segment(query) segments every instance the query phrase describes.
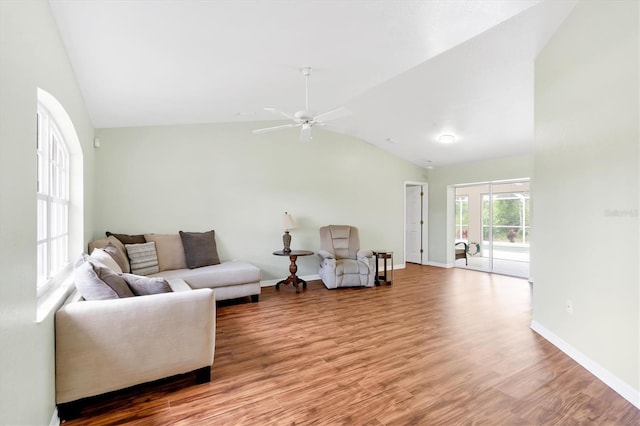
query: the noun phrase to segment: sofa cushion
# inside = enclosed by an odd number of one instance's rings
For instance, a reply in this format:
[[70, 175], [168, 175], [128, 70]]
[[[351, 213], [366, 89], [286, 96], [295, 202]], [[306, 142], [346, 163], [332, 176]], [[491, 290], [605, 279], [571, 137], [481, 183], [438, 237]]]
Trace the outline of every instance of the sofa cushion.
[[119, 272], [130, 272], [130, 267], [128, 258], [126, 254], [126, 250], [120, 242], [122, 249], [119, 248], [111, 242], [102, 249], [108, 254], [109, 254], [119, 267], [121, 271]]
[[158, 259], [158, 265], [160, 271], [176, 269], [183, 269], [187, 267], [184, 248], [180, 235], [176, 233], [177, 234], [145, 234], [144, 236], [147, 242], [155, 242], [156, 252]]
[[131, 267], [131, 273], [138, 275], [148, 275], [159, 272], [158, 261], [154, 242], [148, 242], [150, 243], [138, 244], [125, 244]]
[[202, 267], [194, 269], [172, 270], [160, 272], [151, 276], [160, 276], [167, 279], [182, 278], [192, 289], [203, 288], [212, 288], [259, 282], [261, 278], [261, 272], [259, 268], [249, 263], [240, 261], [232, 261], [219, 264]]
[[104, 234], [108, 237], [112, 236], [119, 240], [123, 244], [141, 244], [146, 242], [144, 235], [139, 234], [139, 235], [120, 234], [112, 233], [108, 231]]
[[205, 232], [188, 232], [178, 231], [183, 243], [187, 267], [191, 269], [205, 266], [221, 264], [220, 263], [215, 240], [215, 230]]
[[133, 293], [125, 281], [115, 272], [107, 266], [93, 259], [89, 259], [88, 261], [92, 266], [98, 277], [116, 292], [119, 298], [128, 297], [134, 297]]
[[136, 296], [140, 296], [164, 293], [172, 292], [172, 289], [169, 284], [164, 278], [158, 277], [149, 277], [124, 273], [119, 275], [128, 285], [131, 290]]
[[[130, 267], [126, 249], [123, 243], [112, 235], [104, 239], [97, 240], [91, 241], [88, 245], [88, 252], [92, 253], [95, 248], [105, 248], [111, 244], [116, 250], [119, 256], [114, 258], [122, 270], [122, 272], [126, 273], [130, 272]], [[109, 250], [106, 251], [109, 253]]]
[[[121, 273], [123, 272], [121, 268], [111, 255], [103, 248], [95, 248], [91, 253], [90, 257], [97, 260], [109, 268], [116, 273]], [[115, 251], [115, 247], [114, 249], [112, 245], [113, 250]]]
[[98, 300], [113, 299], [123, 297], [132, 297], [134, 295], [127, 283], [114, 272], [104, 265], [94, 259], [90, 259], [77, 266], [74, 272], [74, 278], [76, 287], [81, 296], [86, 300]]

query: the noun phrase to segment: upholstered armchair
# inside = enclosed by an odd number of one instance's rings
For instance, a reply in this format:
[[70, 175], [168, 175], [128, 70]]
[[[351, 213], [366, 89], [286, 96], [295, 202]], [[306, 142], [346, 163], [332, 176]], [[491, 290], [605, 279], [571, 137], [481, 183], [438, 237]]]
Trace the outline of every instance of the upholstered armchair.
[[323, 282], [328, 289], [343, 287], [365, 286], [370, 287], [374, 285], [375, 271], [375, 258], [371, 250], [360, 250], [359, 232], [356, 227], [345, 225], [329, 225], [320, 228], [320, 250], [318, 254], [320, 261], [319, 274]]

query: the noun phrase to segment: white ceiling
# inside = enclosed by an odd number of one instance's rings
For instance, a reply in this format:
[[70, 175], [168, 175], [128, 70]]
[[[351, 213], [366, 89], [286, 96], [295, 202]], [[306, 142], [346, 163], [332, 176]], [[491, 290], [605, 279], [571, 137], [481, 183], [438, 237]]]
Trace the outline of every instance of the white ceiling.
[[[291, 114], [305, 107], [304, 78], [299, 70], [306, 65], [314, 69], [309, 81], [310, 108], [320, 113], [345, 105], [353, 114], [331, 122], [331, 130], [354, 136], [421, 166], [438, 167], [486, 159], [531, 153], [533, 142], [533, 66], [536, 55], [575, 5], [576, 0], [252, 0], [170, 1], [132, 0], [50, 0], [51, 7], [81, 88], [95, 128], [222, 122], [253, 121], [256, 129], [287, 123], [262, 108], [274, 107]], [[443, 146], [435, 141], [440, 133], [454, 133], [457, 143]], [[282, 136], [298, 138], [295, 131], [284, 130]]]

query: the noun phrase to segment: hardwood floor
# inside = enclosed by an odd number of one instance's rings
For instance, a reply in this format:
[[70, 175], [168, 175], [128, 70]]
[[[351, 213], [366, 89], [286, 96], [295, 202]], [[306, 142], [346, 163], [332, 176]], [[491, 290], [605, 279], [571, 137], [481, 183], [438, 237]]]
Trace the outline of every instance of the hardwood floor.
[[530, 329], [530, 286], [525, 280], [458, 269], [446, 269], [409, 264], [405, 270], [396, 270], [394, 285], [371, 288], [326, 290], [320, 281], [310, 281], [307, 290], [298, 294], [289, 286], [264, 288], [259, 303], [225, 304], [217, 308], [217, 340], [211, 383], [196, 385], [194, 375], [180, 376], [99, 397], [86, 403], [80, 417], [64, 425], [276, 425], [299, 424], [336, 425], [446, 425], [469, 424], [506, 425], [565, 425], [569, 424], [640, 425], [640, 411]]

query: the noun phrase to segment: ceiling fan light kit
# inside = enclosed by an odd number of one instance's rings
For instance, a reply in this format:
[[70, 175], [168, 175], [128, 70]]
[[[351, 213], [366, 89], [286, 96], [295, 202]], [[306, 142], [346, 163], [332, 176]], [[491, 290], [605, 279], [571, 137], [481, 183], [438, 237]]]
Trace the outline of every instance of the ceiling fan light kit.
[[301, 127], [299, 138], [300, 142], [309, 142], [312, 138], [312, 127], [317, 126], [323, 126], [328, 121], [343, 117], [351, 113], [346, 108], [342, 107], [316, 115], [309, 109], [309, 94], [308, 79], [312, 72], [312, 67], [304, 67], [300, 70], [305, 78], [305, 109], [296, 112], [292, 115], [274, 108], [264, 108], [264, 110], [281, 115], [295, 123], [252, 130], [254, 134], [260, 134], [287, 128], [296, 127]]

